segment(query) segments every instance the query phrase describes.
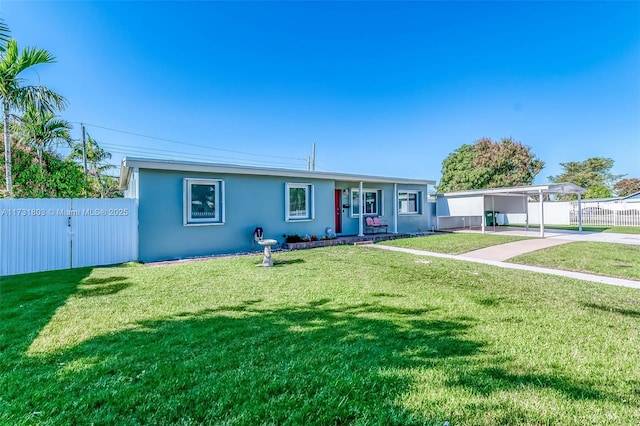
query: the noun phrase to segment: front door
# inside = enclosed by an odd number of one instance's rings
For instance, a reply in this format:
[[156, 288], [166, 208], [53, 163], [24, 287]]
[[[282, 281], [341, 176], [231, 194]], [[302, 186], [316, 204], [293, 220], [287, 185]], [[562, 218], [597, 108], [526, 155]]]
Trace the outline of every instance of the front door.
[[338, 189], [335, 189], [334, 205], [335, 219], [335, 226], [334, 224], [335, 233], [338, 234], [342, 233], [341, 218], [342, 214], [342, 190]]

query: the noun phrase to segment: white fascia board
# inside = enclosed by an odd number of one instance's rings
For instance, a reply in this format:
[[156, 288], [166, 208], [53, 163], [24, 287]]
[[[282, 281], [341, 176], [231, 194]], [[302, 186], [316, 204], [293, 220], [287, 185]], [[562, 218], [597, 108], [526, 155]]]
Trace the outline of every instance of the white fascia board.
[[149, 169], [175, 171], [196, 172], [226, 174], [234, 174], [306, 178], [330, 180], [351, 181], [356, 182], [363, 181], [377, 183], [395, 183], [411, 185], [435, 185], [435, 181], [431, 180], [370, 176], [325, 172], [271, 168], [265, 168], [235, 165], [210, 163], [182, 162], [176, 162], [169, 160], [164, 160], [146, 159], [125, 157], [122, 162], [121, 175], [121, 186], [122, 184], [122, 176], [127, 172], [123, 169], [128, 168], [136, 167], [140, 169]]
[[120, 171], [119, 182], [119, 189], [122, 190], [126, 190], [128, 187], [131, 174], [133, 167], [127, 167], [125, 163], [126, 158], [122, 160]]
[[558, 184], [550, 184], [515, 187], [508, 187], [473, 190], [450, 192], [437, 194], [437, 196], [443, 196], [448, 197], [457, 196], [503, 194], [520, 194], [537, 195], [541, 190], [543, 194], [559, 193], [562, 194], [569, 194], [586, 193], [585, 189], [571, 183], [562, 183]]

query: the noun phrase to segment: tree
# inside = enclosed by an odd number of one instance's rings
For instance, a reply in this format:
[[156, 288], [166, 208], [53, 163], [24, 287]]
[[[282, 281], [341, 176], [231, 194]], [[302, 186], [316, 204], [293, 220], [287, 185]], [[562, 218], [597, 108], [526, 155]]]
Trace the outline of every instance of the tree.
[[39, 162], [35, 149], [30, 146], [21, 144], [14, 139], [13, 146], [14, 178], [15, 184], [13, 190], [15, 196], [22, 198], [80, 198], [91, 192], [91, 184], [78, 165], [72, 161], [60, 159], [55, 153], [44, 151], [42, 157], [42, 163]]
[[601, 185], [595, 186], [590, 186], [587, 191], [584, 197], [586, 199], [611, 198], [613, 195], [611, 189]]
[[531, 185], [535, 177], [544, 166], [544, 162], [540, 160], [532, 153], [530, 148], [511, 138], [503, 138], [499, 142], [495, 142], [488, 138], [481, 138], [472, 145], [468, 144], [463, 145], [451, 154], [443, 161], [441, 181], [437, 188], [438, 192], [442, 192], [524, 185]]
[[[115, 177], [107, 175], [106, 172], [114, 168], [115, 166], [106, 162], [111, 158], [111, 154], [99, 146], [97, 141], [87, 133], [86, 148], [86, 156], [88, 168], [88, 175], [93, 181], [93, 187], [95, 195], [103, 198], [118, 197], [122, 196], [122, 192], [118, 188], [118, 182]], [[81, 140], [77, 143], [72, 145], [72, 150], [69, 159], [81, 163], [84, 161], [83, 144]]]
[[61, 143], [71, 147], [72, 139], [70, 133], [72, 127], [67, 121], [56, 116], [53, 113], [40, 111], [32, 105], [27, 107], [24, 115], [18, 119], [17, 135], [20, 140], [36, 149], [38, 153], [39, 164], [42, 166], [42, 153], [46, 150], [50, 151], [52, 145]]
[[634, 194], [640, 192], [640, 178], [626, 178], [620, 180], [613, 185], [614, 190], [618, 196], [626, 196]]
[[[576, 162], [560, 163], [564, 171], [559, 175], [553, 176], [549, 176], [549, 180], [554, 183], [561, 183], [570, 182], [587, 189], [588, 192], [592, 187], [603, 187], [609, 191], [605, 192], [601, 189], [593, 189], [585, 195], [585, 198], [606, 198], [599, 195], [608, 194], [607, 197], [612, 197], [612, 183], [622, 177], [622, 175], [613, 175], [611, 172], [614, 162], [611, 158], [593, 157], [581, 162]], [[575, 198], [575, 196], [562, 196], [561, 199], [570, 199]]]
[[27, 47], [19, 52], [16, 40], [5, 38], [6, 42], [0, 51], [0, 98], [2, 105], [2, 109], [4, 128], [4, 134], [6, 190], [8, 196], [12, 197], [11, 148], [9, 130], [10, 110], [24, 110], [30, 105], [42, 111], [52, 112], [57, 109], [62, 109], [65, 105], [65, 101], [62, 96], [43, 86], [33, 85], [24, 85], [25, 80], [22, 76], [25, 71], [36, 65], [55, 62], [54, 57], [46, 50]]

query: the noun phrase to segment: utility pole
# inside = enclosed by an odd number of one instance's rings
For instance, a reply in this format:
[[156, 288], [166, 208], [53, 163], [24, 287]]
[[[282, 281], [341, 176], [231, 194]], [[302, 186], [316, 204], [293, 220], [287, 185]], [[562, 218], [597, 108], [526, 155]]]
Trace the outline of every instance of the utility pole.
[[315, 171], [316, 158], [316, 146], [314, 141], [312, 144], [312, 149], [311, 166], [311, 170], [314, 171]]
[[87, 157], [86, 144], [85, 129], [84, 125], [81, 123], [82, 137], [82, 141], [83, 159], [83, 163], [84, 173], [86, 176], [88, 172], [87, 167]]

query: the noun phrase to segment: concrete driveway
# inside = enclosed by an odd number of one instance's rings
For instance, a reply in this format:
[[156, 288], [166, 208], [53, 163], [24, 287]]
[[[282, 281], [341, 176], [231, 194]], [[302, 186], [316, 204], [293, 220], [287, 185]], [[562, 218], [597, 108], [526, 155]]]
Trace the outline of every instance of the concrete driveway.
[[[508, 235], [532, 237], [532, 239], [519, 241], [497, 245], [465, 253], [463, 256], [478, 259], [497, 261], [501, 262], [519, 255], [545, 248], [568, 243], [579, 241], [602, 242], [635, 245], [640, 245], [640, 234], [627, 234], [578, 231], [558, 230], [545, 231], [545, 238], [539, 238], [538, 230], [531, 230], [527, 231], [523, 228], [497, 228], [497, 233], [501, 235]], [[462, 232], [470, 232], [477, 233], [481, 231], [466, 230]]]

